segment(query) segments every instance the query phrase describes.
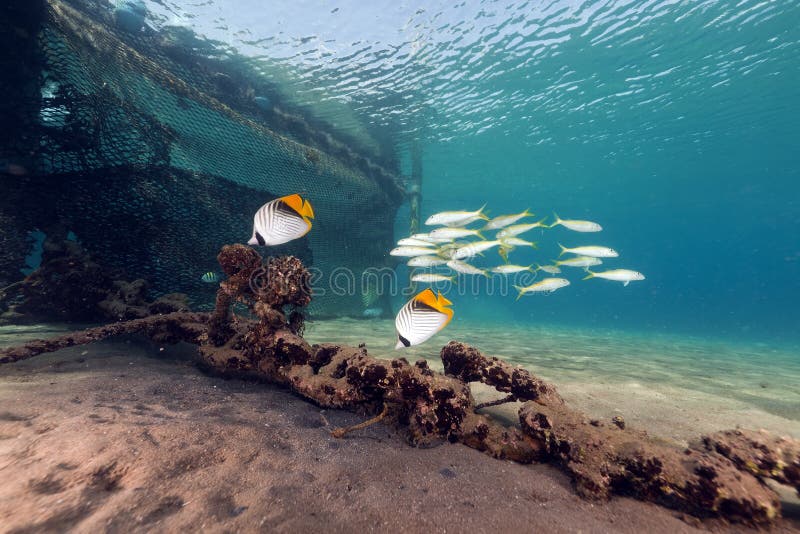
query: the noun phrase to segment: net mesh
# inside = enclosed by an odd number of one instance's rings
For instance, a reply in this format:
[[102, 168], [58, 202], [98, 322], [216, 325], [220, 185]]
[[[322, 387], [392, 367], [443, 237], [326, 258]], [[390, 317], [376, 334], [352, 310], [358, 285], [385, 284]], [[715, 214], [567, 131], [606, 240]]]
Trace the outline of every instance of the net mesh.
[[[28, 63], [16, 66], [16, 75], [3, 81], [9, 114], [14, 116], [15, 135], [3, 137], [0, 150], [4, 194], [0, 197], [0, 220], [3, 230], [0, 282], [16, 280], [30, 246], [25, 236], [36, 227], [50, 235], [72, 231], [90, 252], [98, 254], [109, 267], [149, 281], [155, 293], [178, 291], [189, 293], [198, 308], [211, 304], [214, 287], [200, 281], [201, 274], [216, 269], [215, 257], [222, 243], [245, 242], [250, 237], [253, 215], [261, 204], [276, 197], [297, 192], [311, 200], [316, 214], [314, 228], [306, 237], [270, 252], [298, 254], [318, 272], [316, 287], [327, 288], [331, 273], [347, 272], [356, 280], [365, 270], [387, 266], [386, 252], [392, 245], [394, 216], [403, 197], [388, 154], [367, 154], [355, 144], [345, 143], [299, 116], [261, 108], [255, 95], [261, 82], [246, 79], [246, 67], [210, 57], [164, 32], [127, 33], [114, 27], [108, 8], [86, 2], [48, 0], [37, 9], [26, 7], [27, 35], [11, 37]], [[365, 303], [358, 290], [333, 292], [316, 295], [311, 312], [321, 314], [361, 314]]]

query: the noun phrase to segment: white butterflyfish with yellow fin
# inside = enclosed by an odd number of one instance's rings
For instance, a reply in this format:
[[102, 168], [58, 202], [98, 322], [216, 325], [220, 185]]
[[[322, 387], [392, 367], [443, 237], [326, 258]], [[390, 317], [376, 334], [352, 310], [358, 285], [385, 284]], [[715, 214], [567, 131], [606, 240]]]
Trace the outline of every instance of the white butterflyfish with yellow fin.
[[524, 294], [541, 292], [550, 293], [560, 288], [570, 285], [570, 283], [567, 279], [561, 278], [547, 278], [526, 287], [514, 286], [519, 292], [517, 300]]
[[557, 266], [562, 266], [584, 268], [590, 267], [603, 264], [600, 258], [588, 256], [575, 256], [577, 257], [572, 257], [565, 260], [556, 261], [555, 264]]
[[554, 214], [555, 220], [549, 227], [550, 228], [560, 225], [573, 231], [586, 233], [593, 232], [598, 232], [602, 230], [602, 226], [599, 224], [591, 221], [581, 220], [563, 220], [556, 214]]
[[545, 219], [542, 219], [534, 223], [512, 225], [504, 228], [497, 232], [496, 237], [499, 239], [514, 237], [526, 232], [535, 228], [548, 228], [548, 225], [544, 224]]
[[308, 233], [312, 227], [311, 221], [314, 217], [314, 212], [310, 203], [297, 194], [293, 194], [276, 199], [266, 203], [255, 213], [254, 220], [253, 235], [247, 244], [252, 245], [271, 246], [280, 245], [301, 237]]
[[534, 214], [530, 212], [527, 209], [519, 214], [503, 215], [492, 218], [481, 230], [497, 230], [509, 226], [526, 217], [532, 217]]
[[583, 246], [571, 248], [564, 247], [563, 245], [559, 244], [561, 251], [560, 255], [567, 253], [583, 256], [588, 256], [598, 258], [611, 258], [619, 256], [618, 252], [611, 248], [602, 246]]
[[430, 216], [424, 223], [427, 225], [462, 226], [479, 219], [487, 220], [488, 218], [483, 212], [483, 206], [479, 210], [473, 211], [450, 211], [440, 212]]
[[453, 304], [438, 292], [438, 296], [429, 288], [418, 294], [405, 304], [398, 313], [395, 321], [397, 337], [396, 349], [418, 345], [426, 341], [445, 327], [453, 317], [453, 310], [446, 306]]
[[600, 278], [608, 280], [623, 282], [625, 287], [632, 281], [644, 280], [645, 276], [641, 273], [636, 271], [625, 269], [617, 269], [601, 272], [592, 272], [587, 269], [588, 275], [583, 279], [585, 280], [593, 278]]

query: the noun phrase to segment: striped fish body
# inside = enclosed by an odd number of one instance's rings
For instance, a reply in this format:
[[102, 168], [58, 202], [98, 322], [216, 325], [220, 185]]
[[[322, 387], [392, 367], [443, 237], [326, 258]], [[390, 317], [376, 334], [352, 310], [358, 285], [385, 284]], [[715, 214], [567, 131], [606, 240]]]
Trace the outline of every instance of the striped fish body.
[[213, 272], [206, 272], [208, 273], [204, 273], [201, 277], [201, 281], [205, 282], [206, 283], [214, 283], [219, 281], [219, 276], [217, 273]]
[[313, 209], [308, 201], [302, 199], [299, 195], [295, 194], [276, 199], [265, 204], [255, 213], [254, 220], [253, 235], [248, 242], [249, 245], [274, 246], [286, 243], [303, 236], [311, 230], [312, 224], [310, 220], [314, 217]]
[[499, 216], [492, 219], [481, 229], [483, 230], [498, 230], [515, 223], [523, 218], [533, 216], [527, 209], [523, 213]]
[[453, 310], [447, 307], [451, 303], [439, 293], [437, 297], [431, 289], [426, 289], [414, 297], [401, 308], [396, 317], [396, 323], [397, 343], [394, 349], [399, 349], [421, 344], [429, 339], [447, 325], [453, 317]]

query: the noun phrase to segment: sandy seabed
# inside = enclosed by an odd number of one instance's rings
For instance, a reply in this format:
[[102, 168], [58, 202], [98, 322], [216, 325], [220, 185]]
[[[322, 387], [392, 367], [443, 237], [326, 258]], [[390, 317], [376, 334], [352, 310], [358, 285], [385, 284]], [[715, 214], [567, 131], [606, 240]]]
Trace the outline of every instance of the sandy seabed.
[[[193, 531], [346, 532], [369, 531], [394, 532], [642, 532], [747, 531], [744, 527], [699, 522], [658, 506], [620, 497], [599, 505], [576, 497], [568, 479], [552, 466], [504, 463], [461, 445], [445, 444], [424, 450], [408, 447], [400, 434], [380, 424], [338, 440], [329, 436], [330, 429], [363, 420], [355, 414], [321, 409], [275, 386], [206, 376], [191, 363], [191, 347], [158, 347], [131, 338], [69, 349], [0, 367], [0, 532]], [[594, 415], [623, 414], [627, 421], [667, 440], [680, 442], [701, 433], [740, 424], [798, 436], [798, 421], [780, 380], [742, 392], [731, 391], [711, 380], [703, 390], [693, 381], [643, 379], [649, 364], [625, 371], [624, 354], [617, 345], [618, 361], [605, 361], [604, 372], [592, 369], [591, 360], [607, 342], [592, 336], [559, 340], [562, 333], [551, 334], [543, 346], [509, 348], [511, 340], [524, 344], [520, 336], [494, 336], [472, 328], [462, 336], [489, 353], [518, 349], [515, 360], [557, 383], [568, 401]], [[386, 321], [331, 321], [311, 324], [308, 335], [311, 341], [364, 342], [378, 356], [395, 356], [383, 335], [392, 325]], [[787, 491], [786, 519], [771, 532], [800, 532], [800, 509]], [[39, 329], [0, 332], [0, 344], [6, 345], [53, 333]], [[448, 337], [406, 353], [411, 360], [436, 350]], [[664, 372], [680, 376], [690, 362], [703, 360], [697, 354]], [[626, 340], [642, 360], [646, 344]], [[512, 419], [514, 407], [502, 407], [495, 414]], [[491, 393], [481, 389], [475, 395], [489, 397]], [[747, 375], [741, 368], [732, 376]]]

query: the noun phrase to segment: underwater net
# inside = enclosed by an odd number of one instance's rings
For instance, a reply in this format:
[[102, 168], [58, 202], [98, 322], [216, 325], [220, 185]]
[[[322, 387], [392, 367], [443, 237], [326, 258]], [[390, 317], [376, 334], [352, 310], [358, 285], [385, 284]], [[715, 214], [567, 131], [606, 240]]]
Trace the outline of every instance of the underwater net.
[[[316, 213], [314, 228], [305, 238], [271, 251], [298, 255], [326, 280], [340, 267], [357, 279], [367, 269], [388, 266], [385, 251], [392, 247], [394, 215], [404, 196], [396, 175], [385, 168], [396, 167], [390, 151], [372, 153], [345, 139], [337, 138], [309, 119], [280, 107], [273, 87], [244, 61], [233, 61], [230, 54], [214, 56], [196, 45], [197, 39], [188, 31], [127, 31], [106, 3], [50, 0], [43, 2], [14, 1], [5, 7], [11, 17], [1, 39], [19, 53], [7, 58], [0, 89], [6, 97], [1, 110], [12, 126], [0, 136], [0, 178], [3, 184], [0, 200], [0, 287], [18, 280], [31, 246], [30, 232], [36, 229], [53, 236], [73, 234], [103, 264], [149, 282], [154, 293], [186, 292], [198, 309], [212, 303], [216, 285], [202, 283], [201, 274], [214, 269], [216, 255], [222, 243], [245, 242], [251, 235], [253, 214], [262, 203], [282, 195], [300, 193], [312, 202]], [[327, 292], [316, 294], [312, 314], [362, 314], [364, 301], [357, 291]]]

